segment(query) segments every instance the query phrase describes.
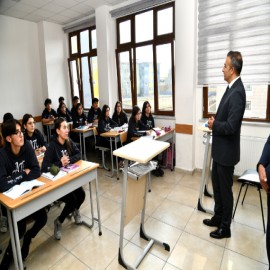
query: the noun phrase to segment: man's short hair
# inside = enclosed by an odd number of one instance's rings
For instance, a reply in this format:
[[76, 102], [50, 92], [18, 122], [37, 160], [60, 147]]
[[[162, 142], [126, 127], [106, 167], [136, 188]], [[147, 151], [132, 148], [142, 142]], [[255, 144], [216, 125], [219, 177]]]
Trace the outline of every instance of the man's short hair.
[[99, 102], [98, 98], [93, 98], [92, 100], [92, 104], [93, 104], [97, 102]]
[[14, 118], [12, 114], [8, 112], [9, 113], [5, 113], [3, 117], [3, 123], [4, 123], [9, 120], [11, 119], [15, 119]]
[[241, 73], [242, 68], [243, 64], [243, 61], [241, 53], [238, 51], [229, 51], [227, 55], [231, 60], [231, 65], [235, 70], [236, 74], [239, 76]]
[[6, 137], [16, 133], [16, 127], [17, 123], [21, 128], [21, 124], [18, 120], [14, 119], [10, 119], [8, 120], [4, 123], [2, 125], [1, 129], [3, 138], [6, 139]]
[[47, 106], [47, 105], [52, 103], [51, 99], [47, 98], [44, 103], [45, 106]]
[[58, 100], [59, 102], [60, 103], [65, 100], [64, 97], [60, 96]]
[[74, 101], [79, 100], [79, 97], [78, 96], [74, 96], [72, 100]]

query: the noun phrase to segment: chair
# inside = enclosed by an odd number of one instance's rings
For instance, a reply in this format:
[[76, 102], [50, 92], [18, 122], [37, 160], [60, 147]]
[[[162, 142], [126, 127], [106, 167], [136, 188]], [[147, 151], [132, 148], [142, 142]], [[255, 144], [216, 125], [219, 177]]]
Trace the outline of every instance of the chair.
[[103, 168], [108, 171], [110, 170], [110, 169], [106, 167], [105, 160], [105, 153], [106, 151], [110, 151], [110, 149], [109, 148], [97, 145], [97, 140], [98, 132], [96, 127], [94, 127], [93, 132], [94, 132], [95, 148], [96, 149], [100, 151], [101, 151], [102, 155], [102, 163], [101, 168]]
[[253, 169], [247, 169], [249, 170], [245, 170], [243, 174], [238, 178], [238, 182], [242, 183], [241, 184], [237, 199], [233, 214], [232, 218], [234, 218], [234, 217], [237, 207], [240, 195], [241, 195], [242, 188], [246, 185], [246, 189], [243, 197], [242, 204], [243, 205], [245, 197], [247, 192], [248, 186], [255, 186], [259, 192], [260, 202], [262, 217], [264, 232], [265, 234], [265, 225], [263, 209], [261, 194], [261, 190], [262, 188], [260, 183], [259, 176], [257, 171]]

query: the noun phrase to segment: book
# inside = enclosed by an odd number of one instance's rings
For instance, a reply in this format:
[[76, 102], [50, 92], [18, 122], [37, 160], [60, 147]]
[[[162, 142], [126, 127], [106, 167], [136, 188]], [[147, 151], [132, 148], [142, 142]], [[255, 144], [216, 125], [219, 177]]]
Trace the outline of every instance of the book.
[[11, 198], [11, 199], [15, 199], [24, 194], [32, 190], [33, 188], [41, 186], [46, 184], [40, 181], [35, 179], [36, 180], [26, 181], [25, 181], [19, 184], [14, 186], [5, 192], [3, 194]]
[[43, 173], [42, 172], [42, 176], [50, 180], [54, 181], [66, 175], [67, 173], [67, 172], [60, 170], [57, 175], [54, 176], [54, 175], [49, 172]]
[[79, 168], [80, 166], [76, 164], [69, 164], [65, 166], [60, 168], [61, 170], [68, 173], [73, 171]]

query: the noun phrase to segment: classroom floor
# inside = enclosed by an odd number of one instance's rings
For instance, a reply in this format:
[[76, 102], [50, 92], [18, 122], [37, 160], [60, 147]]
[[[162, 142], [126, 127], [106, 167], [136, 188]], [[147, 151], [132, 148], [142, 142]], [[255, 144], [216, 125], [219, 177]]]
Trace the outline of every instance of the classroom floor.
[[[148, 234], [170, 245], [172, 251], [168, 252], [155, 244], [137, 269], [194, 270], [204, 269], [209, 270], [237, 270], [241, 269], [248, 270], [268, 270], [268, 264], [265, 246], [265, 235], [263, 231], [258, 192], [252, 186], [248, 190], [244, 205], [239, 204], [236, 214], [231, 226], [232, 238], [217, 240], [210, 238], [209, 234], [213, 229], [202, 224], [203, 219], [212, 216], [196, 210], [198, 201], [201, 173], [196, 173], [192, 175], [166, 169], [163, 177], [152, 177], [152, 192], [147, 194], [146, 220], [145, 227]], [[119, 236], [122, 183], [122, 177], [118, 180], [104, 176], [107, 172], [102, 169], [98, 169], [100, 199], [102, 226], [102, 236], [98, 236], [98, 227], [96, 223], [92, 230], [82, 225], [75, 225], [73, 219], [68, 219], [63, 223], [62, 238], [59, 242], [53, 238], [53, 222], [60, 212], [58, 205], [49, 211], [47, 224], [32, 242], [29, 255], [25, 263], [27, 270], [58, 269], [94, 270], [101, 269], [116, 270], [124, 269], [118, 263]], [[125, 228], [124, 253], [126, 261], [133, 265], [147, 242], [139, 237], [139, 226], [140, 216], [138, 215]], [[82, 218], [87, 219], [90, 215], [88, 204], [89, 200], [89, 195], [81, 208]], [[3, 250], [9, 238], [9, 233], [0, 234], [0, 245]], [[213, 199], [205, 197], [204, 206], [213, 207]], [[239, 186], [236, 181], [233, 188], [235, 199], [238, 192]], [[263, 191], [264, 211], [266, 220], [266, 196]]]

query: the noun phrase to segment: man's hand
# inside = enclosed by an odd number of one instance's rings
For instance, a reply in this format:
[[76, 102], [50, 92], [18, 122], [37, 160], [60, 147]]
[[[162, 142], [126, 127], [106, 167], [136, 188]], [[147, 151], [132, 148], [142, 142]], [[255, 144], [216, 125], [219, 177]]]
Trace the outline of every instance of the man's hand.
[[211, 129], [212, 129], [214, 121], [215, 121], [215, 119], [212, 115], [212, 117], [208, 119], [208, 128]]
[[266, 172], [264, 167], [261, 163], [258, 168], [259, 177], [262, 188], [267, 192], [269, 192], [269, 187], [267, 181]]

